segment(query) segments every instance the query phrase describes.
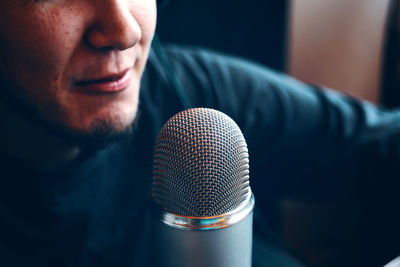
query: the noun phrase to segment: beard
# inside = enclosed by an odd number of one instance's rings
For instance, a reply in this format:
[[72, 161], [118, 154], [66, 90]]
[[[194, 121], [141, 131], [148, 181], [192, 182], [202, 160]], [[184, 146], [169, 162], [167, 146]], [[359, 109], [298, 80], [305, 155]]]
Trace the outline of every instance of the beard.
[[43, 120], [41, 126], [48, 132], [58, 137], [66, 144], [72, 146], [77, 146], [83, 151], [89, 152], [98, 150], [108, 146], [113, 143], [120, 142], [129, 142], [130, 140], [136, 124], [136, 119], [130, 124], [122, 128], [118, 127], [120, 130], [116, 130], [115, 124], [110, 121], [99, 119], [97, 119], [92, 122], [87, 132], [79, 132], [73, 131], [61, 125], [47, 121]]
[[107, 119], [101, 118], [97, 118], [93, 120], [85, 131], [78, 131], [70, 128], [66, 125], [62, 123], [62, 119], [58, 120], [52, 120], [42, 115], [42, 113], [46, 114], [52, 112], [51, 110], [42, 111], [27, 99], [16, 93], [20, 91], [11, 89], [13, 87], [3, 81], [0, 84], [0, 100], [6, 107], [8, 109], [30, 123], [37, 126], [42, 130], [50, 135], [55, 136], [68, 146], [75, 147], [79, 147], [82, 152], [89, 152], [96, 151], [116, 142], [130, 142], [131, 137], [135, 127], [136, 127], [137, 118], [139, 117], [139, 111], [136, 112], [135, 119], [128, 125], [122, 125], [112, 118]]

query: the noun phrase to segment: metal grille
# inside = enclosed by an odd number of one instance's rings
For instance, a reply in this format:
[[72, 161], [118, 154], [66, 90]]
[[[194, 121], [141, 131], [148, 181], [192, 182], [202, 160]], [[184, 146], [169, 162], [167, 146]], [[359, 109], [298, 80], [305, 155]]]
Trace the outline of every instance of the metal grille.
[[159, 134], [155, 148], [154, 155], [152, 196], [154, 201], [167, 211], [179, 215], [200, 217], [220, 215], [231, 211], [240, 205], [245, 199], [249, 191], [249, 165], [247, 145], [241, 131], [234, 121], [224, 114], [216, 110], [201, 108], [195, 108], [178, 113], [166, 122]]

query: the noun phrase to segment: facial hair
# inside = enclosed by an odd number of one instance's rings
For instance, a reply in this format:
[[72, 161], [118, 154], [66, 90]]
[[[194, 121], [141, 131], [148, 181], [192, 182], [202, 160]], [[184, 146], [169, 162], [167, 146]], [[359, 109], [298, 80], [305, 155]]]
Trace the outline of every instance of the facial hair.
[[[38, 107], [22, 96], [18, 94], [19, 90], [0, 78], [0, 100], [6, 107], [31, 124], [36, 125], [41, 128], [44, 132], [57, 137], [67, 145], [74, 147], [77, 146], [83, 151], [91, 151], [98, 150], [107, 146], [111, 143], [118, 142], [122, 140], [129, 141], [131, 135], [135, 127], [139, 112], [138, 110], [133, 123], [126, 126], [121, 130], [117, 131], [114, 124], [110, 121], [98, 118], [92, 122], [89, 129], [84, 132], [80, 132], [70, 129], [61, 123], [50, 120], [40, 114]], [[46, 112], [52, 112], [50, 110]]]

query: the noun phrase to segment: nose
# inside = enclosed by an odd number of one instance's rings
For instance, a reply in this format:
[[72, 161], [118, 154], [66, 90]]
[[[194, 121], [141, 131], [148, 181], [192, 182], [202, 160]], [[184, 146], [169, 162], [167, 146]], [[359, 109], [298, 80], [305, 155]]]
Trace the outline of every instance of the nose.
[[95, 49], [109, 49], [124, 50], [133, 46], [141, 39], [142, 32], [140, 27], [133, 15], [130, 9], [129, 4], [132, 0], [105, 0], [101, 1], [96, 1], [93, 6], [95, 10], [94, 21], [92, 25], [87, 32], [86, 37], [89, 46]]

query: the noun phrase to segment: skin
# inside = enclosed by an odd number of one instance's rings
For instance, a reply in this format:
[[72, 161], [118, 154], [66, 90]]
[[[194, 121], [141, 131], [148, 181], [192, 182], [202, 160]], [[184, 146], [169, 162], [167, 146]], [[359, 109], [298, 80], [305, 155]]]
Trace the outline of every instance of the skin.
[[[80, 153], [82, 140], [99, 139], [106, 139], [123, 132], [131, 125], [136, 116], [140, 81], [147, 59], [156, 23], [156, 0], [5, 0], [0, 2], [0, 90], [0, 112], [5, 115], [0, 119], [3, 129], [0, 146], [4, 150], [35, 165], [56, 166], [72, 160]], [[129, 85], [121, 91], [109, 93], [95, 93], [84, 91], [78, 82], [89, 80], [93, 80], [128, 71], [132, 74]], [[39, 156], [31, 151], [42, 151]]]

